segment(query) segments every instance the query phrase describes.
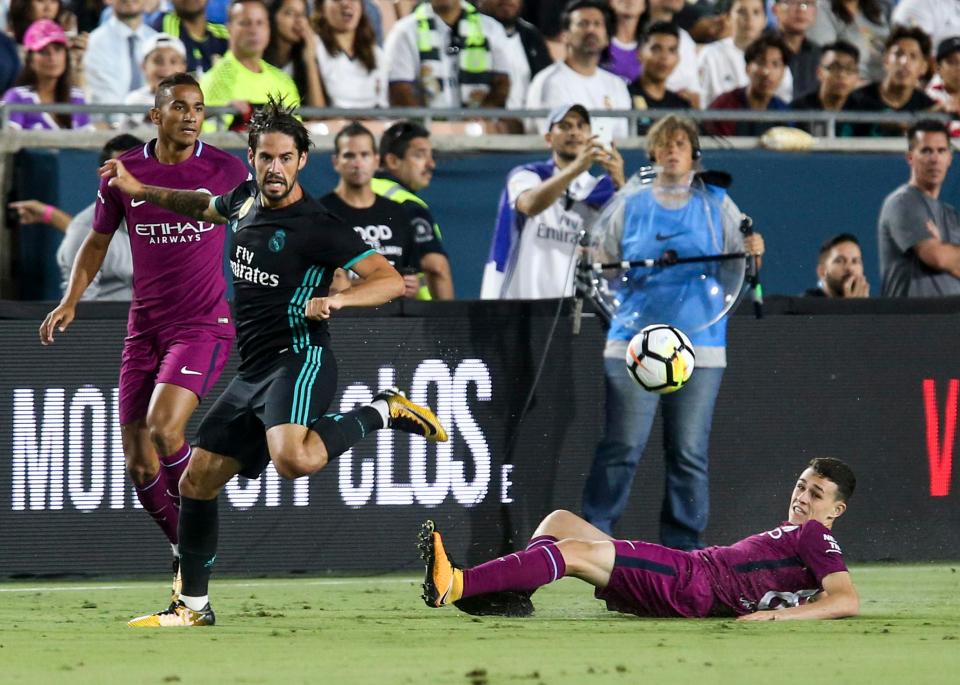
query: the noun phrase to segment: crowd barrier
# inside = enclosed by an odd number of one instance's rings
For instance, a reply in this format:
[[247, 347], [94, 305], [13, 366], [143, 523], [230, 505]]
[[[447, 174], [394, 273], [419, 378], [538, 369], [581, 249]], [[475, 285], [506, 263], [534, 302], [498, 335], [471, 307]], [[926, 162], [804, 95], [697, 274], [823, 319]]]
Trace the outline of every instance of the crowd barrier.
[[[542, 516], [559, 507], [579, 511], [581, 489], [601, 430], [604, 404], [601, 357], [604, 333], [597, 319], [587, 314], [580, 335], [572, 335], [569, 302], [565, 302], [529, 412], [519, 416], [549, 337], [558, 302], [396, 303], [375, 311], [340, 313], [331, 323], [340, 380], [334, 407], [345, 410], [394, 382], [434, 407], [452, 435], [449, 443], [428, 446], [422, 439], [381, 430], [315, 476], [287, 483], [270, 470], [258, 481], [232, 481], [220, 498], [221, 540], [217, 573], [303, 573], [411, 570], [418, 567], [415, 541], [418, 524], [429, 516], [449, 533], [454, 558], [472, 563], [522, 544]], [[762, 320], [741, 312], [730, 320], [729, 364], [718, 402], [711, 441], [711, 517], [707, 541], [722, 544], [776, 526], [786, 518], [790, 489], [807, 459], [834, 455], [848, 461], [858, 473], [858, 489], [835, 531], [849, 561], [956, 559], [960, 506], [960, 478], [952, 467], [958, 409], [960, 300], [831, 302], [773, 298]], [[167, 567], [169, 551], [159, 530], [139, 508], [125, 475], [117, 418], [116, 376], [124, 332], [123, 305], [86, 305], [70, 330], [44, 349], [36, 336], [46, 303], [3, 303], [0, 311], [0, 577], [158, 573]], [[617, 533], [625, 537], [655, 540], [663, 482], [659, 418]], [[190, 435], [212, 399], [205, 400], [192, 423]], [[215, 394], [236, 366], [234, 356]]]

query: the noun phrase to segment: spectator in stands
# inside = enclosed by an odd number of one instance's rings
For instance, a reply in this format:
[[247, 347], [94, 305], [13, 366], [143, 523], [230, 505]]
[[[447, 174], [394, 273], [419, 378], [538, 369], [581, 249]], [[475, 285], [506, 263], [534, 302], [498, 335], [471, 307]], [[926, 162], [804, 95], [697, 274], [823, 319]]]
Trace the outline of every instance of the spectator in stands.
[[[239, 111], [239, 115], [226, 117], [230, 130], [245, 130], [255, 108], [266, 103], [269, 94], [276, 98], [282, 98], [285, 105], [299, 105], [299, 94], [293, 80], [284, 72], [263, 60], [263, 56], [270, 39], [270, 32], [268, 11], [262, 0], [236, 0], [229, 8], [228, 28], [230, 37], [229, 50], [200, 81], [206, 107], [232, 105]], [[205, 130], [214, 129], [216, 125], [212, 117], [208, 117], [203, 125]]]
[[892, 25], [917, 26], [929, 35], [933, 44], [938, 45], [945, 39], [955, 36], [960, 36], [960, 3], [955, 0], [899, 0], [894, 8], [891, 20]]
[[861, 76], [865, 81], [879, 81], [883, 76], [884, 45], [890, 32], [890, 24], [888, 18], [889, 7], [881, 0], [817, 0], [817, 10], [815, 22], [807, 34], [809, 39], [821, 46], [843, 40], [856, 46], [860, 52], [861, 58], [860, 64]]
[[851, 92], [855, 89], [859, 79], [859, 50], [853, 45], [843, 40], [823, 47], [817, 73], [818, 87], [793, 101], [790, 107], [795, 110], [840, 111]]
[[[154, 107], [157, 88], [162, 80], [177, 73], [184, 72], [187, 66], [185, 45], [180, 39], [165, 33], [159, 33], [146, 40], [143, 48], [144, 56], [142, 67], [146, 83], [140, 88], [128, 94], [124, 103], [128, 105], [143, 105], [149, 108]], [[133, 127], [143, 124], [150, 124], [148, 115], [126, 114], [121, 121], [121, 126]]]
[[[640, 77], [629, 86], [633, 107], [638, 110], [659, 109], [686, 109], [691, 107], [691, 103], [666, 87], [667, 80], [679, 61], [679, 29], [674, 23], [656, 22], [648, 27], [641, 38], [639, 52], [642, 69]], [[644, 135], [651, 122], [642, 120], [638, 124], [638, 135]]]
[[[17, 78], [16, 85], [4, 93], [2, 104], [41, 104], [68, 103], [78, 105], [86, 104], [83, 92], [72, 86], [72, 76], [67, 50], [68, 40], [62, 28], [51, 20], [44, 19], [33, 23], [26, 31], [23, 42], [26, 52], [24, 65]], [[44, 112], [10, 112], [9, 122], [12, 127], [26, 129], [77, 129], [90, 127], [89, 117], [86, 113], [66, 114], [51, 114]]]
[[127, 94], [141, 87], [144, 82], [141, 66], [143, 44], [157, 32], [144, 23], [144, 0], [115, 0], [113, 16], [90, 34], [84, 60], [85, 89], [91, 103], [123, 104]]
[[687, 31], [697, 44], [708, 44], [721, 39], [728, 34], [730, 29], [729, 18], [726, 9], [728, 4], [727, 0], [688, 0], [674, 18], [678, 27]]
[[0, 92], [5, 92], [13, 85], [20, 70], [21, 66], [17, 45], [14, 40], [5, 33], [0, 30]]
[[789, 103], [790, 99], [815, 91], [818, 85], [817, 71], [821, 55], [821, 48], [805, 37], [807, 32], [813, 24], [816, 16], [816, 6], [813, 0], [775, 0], [774, 13], [778, 20], [781, 34], [791, 53], [788, 63], [788, 69], [792, 79], [792, 89], [791, 98], [785, 98]]
[[[844, 105], [844, 110], [877, 112], [888, 111], [915, 112], [929, 110], [936, 104], [919, 88], [921, 79], [927, 72], [931, 45], [929, 36], [920, 29], [895, 26], [887, 39], [884, 54], [884, 75], [881, 81], [870, 83], [852, 92]], [[854, 124], [849, 127], [853, 134], [859, 136], [897, 136], [902, 134], [904, 126], [893, 124]]]
[[864, 274], [862, 254], [859, 242], [855, 236], [849, 233], [842, 233], [826, 240], [820, 247], [816, 272], [818, 280], [817, 287], [806, 290], [804, 295], [810, 297], [845, 298], [865, 298], [870, 296], [870, 286]]
[[926, 119], [913, 123], [907, 131], [908, 147], [906, 160], [910, 168], [909, 182], [894, 190], [883, 202], [878, 223], [878, 239], [880, 270], [882, 277], [882, 295], [888, 297], [930, 297], [960, 295], [960, 215], [955, 208], [938, 198], [952, 161], [952, 151], [947, 128], [942, 122]]
[[935, 107], [937, 111], [949, 112], [954, 119], [947, 125], [952, 137], [960, 137], [960, 36], [955, 36], [942, 41], [938, 46], [936, 55], [937, 75], [931, 82], [926, 90], [926, 94], [937, 103]]
[[[786, 62], [790, 53], [782, 38], [776, 34], [766, 34], [746, 48], [745, 56], [748, 85], [725, 93], [711, 103], [710, 109], [735, 110], [780, 111], [789, 109], [788, 104], [778, 97], [776, 93], [786, 70]], [[710, 133], [716, 135], [758, 136], [777, 124], [766, 122], [756, 122], [730, 121], [720, 122], [705, 122], [705, 129]]]
[[264, 60], [283, 71], [292, 78], [297, 88], [301, 104], [310, 107], [321, 107], [325, 105], [320, 78], [317, 57], [317, 38], [309, 24], [307, 0], [269, 0], [268, 13], [270, 24], [270, 41], [264, 54]]
[[[589, 226], [615, 191], [625, 184], [623, 159], [614, 147], [606, 148], [592, 135], [589, 111], [578, 103], [558, 107], [550, 112], [545, 140], [552, 152], [551, 160], [517, 166], [509, 172], [505, 189], [502, 194], [488, 262], [485, 267], [480, 298], [489, 299], [535, 299], [569, 297], [574, 294], [574, 274], [581, 230]], [[603, 176], [593, 176], [589, 171], [597, 164], [606, 172]]]
[[646, 8], [646, 0], [610, 0], [610, 4], [615, 19], [614, 28], [607, 51], [607, 59], [602, 63], [601, 67], [623, 78], [628, 84], [633, 82], [640, 76], [640, 65], [637, 53], [639, 45], [638, 39], [641, 31], [640, 20]]
[[480, 10], [498, 20], [505, 30], [509, 69], [510, 89], [506, 104], [507, 109], [520, 109], [524, 107], [526, 94], [533, 76], [552, 64], [552, 60], [544, 38], [536, 26], [519, 16], [524, 5], [523, 0], [480, 0], [477, 5]]
[[[7, 17], [7, 28], [18, 44], [23, 45], [27, 29], [35, 22], [44, 19], [57, 23], [62, 9], [61, 0], [11, 0]], [[4, 25], [0, 25], [1, 30]]]
[[450, 300], [454, 298], [454, 290], [449, 261], [443, 246], [441, 232], [426, 202], [416, 194], [428, 186], [432, 178], [435, 167], [429, 131], [419, 124], [409, 121], [401, 121], [394, 124], [383, 133], [379, 147], [381, 167], [371, 184], [375, 193], [402, 205], [410, 217], [415, 229], [417, 246], [420, 256], [420, 263], [426, 282], [426, 289], [421, 289], [420, 299]]
[[322, 86], [329, 106], [343, 108], [384, 108], [388, 106], [387, 62], [383, 50], [378, 46], [365, 8], [356, 0], [317, 0], [316, 9], [312, 17], [313, 27], [321, 43], [316, 50]]
[[225, 25], [209, 20], [207, 16], [208, 0], [170, 0], [174, 11], [163, 13], [151, 24], [154, 29], [178, 38], [183, 42], [187, 53], [187, 71], [199, 79], [228, 49], [229, 34]]
[[[766, 24], [766, 12], [763, 0], [732, 0], [728, 10], [733, 31], [733, 35], [705, 46], [699, 55], [699, 71], [704, 104], [709, 105], [724, 93], [747, 86], [748, 82], [745, 55], [745, 49], [762, 35]], [[778, 86], [777, 96], [788, 103], [792, 99], [793, 85], [789, 71], [785, 71], [784, 77]]]
[[[573, 102], [579, 102], [595, 115], [600, 110], [630, 110], [630, 97], [625, 81], [599, 67], [604, 51], [609, 43], [608, 28], [613, 24], [609, 8], [603, 0], [573, 0], [567, 4], [562, 18], [563, 36], [567, 54], [565, 60], [549, 66], [534, 77], [527, 95], [526, 106], [531, 109], [549, 109]], [[602, 126], [605, 138], [629, 136], [627, 119], [609, 119], [601, 121], [594, 117], [594, 133], [599, 133]], [[547, 132], [547, 121], [541, 120], [538, 125], [543, 133]]]
[[[703, 95], [699, 77], [697, 47], [695, 42], [688, 32], [680, 28], [679, 64], [667, 82], [668, 88], [691, 102], [696, 109], [709, 103]], [[647, 23], [660, 21], [673, 22], [675, 15], [684, 7], [684, 0], [648, 0]]]
[[397, 22], [387, 38], [385, 48], [389, 74], [389, 99], [392, 106], [425, 106], [439, 108], [483, 107], [504, 107], [510, 91], [508, 54], [504, 29], [495, 19], [479, 13], [473, 5], [459, 0], [430, 0], [419, 4], [413, 13]]

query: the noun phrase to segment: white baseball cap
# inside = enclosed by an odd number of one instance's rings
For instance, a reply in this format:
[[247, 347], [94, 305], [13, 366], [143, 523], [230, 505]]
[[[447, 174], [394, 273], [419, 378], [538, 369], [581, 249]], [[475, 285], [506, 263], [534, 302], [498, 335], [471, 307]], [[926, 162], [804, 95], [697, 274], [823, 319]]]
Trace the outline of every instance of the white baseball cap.
[[144, 61], [154, 51], [160, 48], [169, 48], [175, 50], [186, 61], [186, 48], [183, 42], [178, 38], [162, 33], [156, 33], [144, 41], [143, 46], [142, 53]]

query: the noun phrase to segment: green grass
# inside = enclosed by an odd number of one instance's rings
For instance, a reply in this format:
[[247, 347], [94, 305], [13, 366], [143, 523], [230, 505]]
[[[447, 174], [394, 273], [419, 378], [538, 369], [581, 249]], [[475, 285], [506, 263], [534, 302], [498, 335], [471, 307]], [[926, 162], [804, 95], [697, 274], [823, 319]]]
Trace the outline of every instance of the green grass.
[[161, 608], [165, 596], [161, 582], [0, 583], [0, 683], [353, 683], [485, 685], [489, 684], [728, 683], [947, 683], [960, 681], [960, 573], [956, 564], [906, 566], [857, 566], [852, 570], [863, 600], [861, 617], [838, 621], [739, 623], [727, 620], [647, 620], [607, 613], [585, 584], [569, 578], [536, 593], [536, 617], [525, 619], [474, 618], [450, 609], [428, 610], [419, 599], [419, 579], [400, 577], [213, 581], [217, 627], [200, 629], [135, 630], [124, 627], [127, 618]]

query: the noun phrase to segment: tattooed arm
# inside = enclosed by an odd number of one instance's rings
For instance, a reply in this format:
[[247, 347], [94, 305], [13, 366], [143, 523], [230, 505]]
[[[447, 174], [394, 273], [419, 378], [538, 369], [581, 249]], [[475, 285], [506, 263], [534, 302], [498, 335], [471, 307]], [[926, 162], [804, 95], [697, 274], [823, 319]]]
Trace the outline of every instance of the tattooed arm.
[[222, 225], [227, 222], [227, 218], [221, 215], [215, 205], [215, 198], [206, 193], [194, 191], [178, 190], [142, 184], [128, 171], [119, 160], [113, 159], [106, 162], [99, 171], [101, 177], [109, 179], [108, 183], [136, 200], [143, 200], [182, 215]]

